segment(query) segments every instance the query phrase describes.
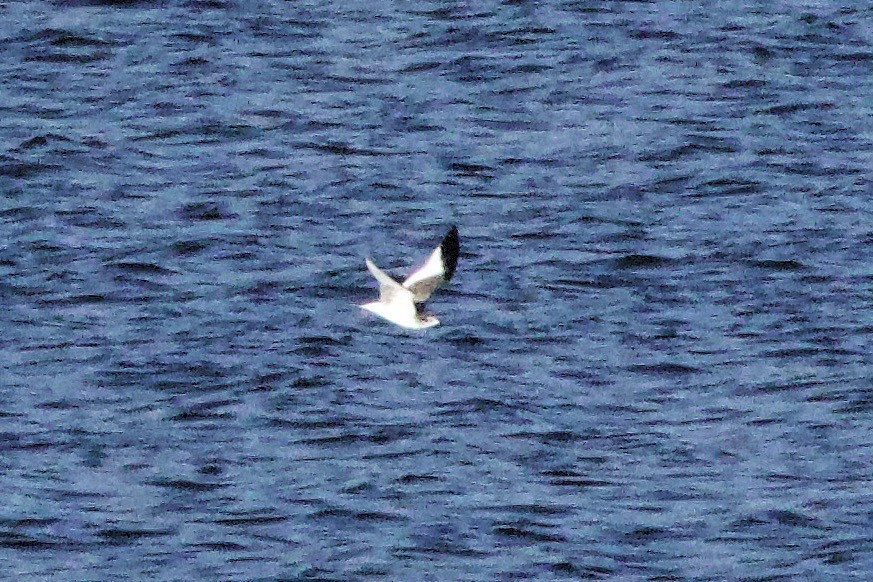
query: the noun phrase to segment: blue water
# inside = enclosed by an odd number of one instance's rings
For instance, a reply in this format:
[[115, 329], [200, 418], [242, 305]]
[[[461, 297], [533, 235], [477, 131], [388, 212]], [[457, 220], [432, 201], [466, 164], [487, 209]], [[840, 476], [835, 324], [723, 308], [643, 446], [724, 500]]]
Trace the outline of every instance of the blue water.
[[[592, 578], [632, 580], [870, 580], [873, 570], [873, 11], [867, 0], [790, 2], [413, 2], [135, 1], [6, 1], [0, 9], [0, 576], [16, 580], [540, 580]], [[403, 331], [356, 308], [377, 294], [363, 257], [400, 276], [423, 260], [453, 222], [461, 232], [462, 254], [454, 280], [429, 305], [443, 324], [423, 332]]]

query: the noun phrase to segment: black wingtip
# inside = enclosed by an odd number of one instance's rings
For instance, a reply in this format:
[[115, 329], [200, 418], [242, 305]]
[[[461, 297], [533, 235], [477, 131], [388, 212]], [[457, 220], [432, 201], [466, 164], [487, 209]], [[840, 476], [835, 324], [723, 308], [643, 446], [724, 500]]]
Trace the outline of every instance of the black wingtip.
[[452, 277], [455, 271], [459, 254], [460, 244], [457, 226], [453, 225], [442, 241], [440, 246], [444, 272], [444, 280], [449, 281]]

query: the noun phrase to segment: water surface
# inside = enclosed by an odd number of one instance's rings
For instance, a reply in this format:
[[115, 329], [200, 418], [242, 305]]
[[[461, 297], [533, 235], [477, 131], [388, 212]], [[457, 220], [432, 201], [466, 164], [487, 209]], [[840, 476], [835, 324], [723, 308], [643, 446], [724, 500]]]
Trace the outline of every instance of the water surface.
[[[183, 1], [3, 2], [0, 6], [0, 387], [0, 570], [18, 580], [128, 579], [283, 580], [748, 579], [868, 579], [873, 573], [873, 421], [873, 252], [873, 13], [867, 2], [439, 2], [398, 3]], [[402, 331], [357, 309], [377, 292], [362, 257], [401, 276], [425, 257], [453, 222], [461, 229], [462, 255], [454, 281], [431, 301], [442, 325], [423, 332]]]

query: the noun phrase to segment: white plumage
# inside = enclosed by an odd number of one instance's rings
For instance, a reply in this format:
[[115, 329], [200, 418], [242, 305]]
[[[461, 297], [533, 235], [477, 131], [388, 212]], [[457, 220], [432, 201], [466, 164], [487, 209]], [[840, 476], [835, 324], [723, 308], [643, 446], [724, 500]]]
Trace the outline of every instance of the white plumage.
[[423, 266], [411, 274], [402, 285], [383, 272], [368, 259], [364, 262], [379, 284], [380, 296], [378, 301], [361, 305], [362, 308], [404, 328], [415, 329], [423, 329], [439, 324], [439, 320], [432, 315], [424, 313], [422, 305], [439, 286], [449, 281], [453, 276], [457, 263], [459, 251], [459, 237], [457, 228], [453, 225], [440, 244], [431, 254]]

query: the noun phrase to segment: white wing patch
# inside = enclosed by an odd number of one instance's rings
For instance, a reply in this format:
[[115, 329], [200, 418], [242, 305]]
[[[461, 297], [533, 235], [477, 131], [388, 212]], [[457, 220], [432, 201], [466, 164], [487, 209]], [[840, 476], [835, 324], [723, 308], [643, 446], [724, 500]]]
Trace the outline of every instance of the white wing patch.
[[442, 263], [441, 249], [437, 248], [431, 255], [427, 261], [421, 268], [410, 275], [404, 282], [403, 287], [411, 291], [415, 302], [421, 303], [427, 300], [436, 288], [440, 286], [444, 281], [443, 275], [444, 271]]
[[414, 296], [413, 300], [417, 303], [423, 303], [429, 298], [436, 288], [449, 281], [453, 275], [456, 267], [459, 253], [459, 238], [457, 228], [453, 226], [422, 267], [411, 275], [404, 281], [403, 286], [412, 291]]

